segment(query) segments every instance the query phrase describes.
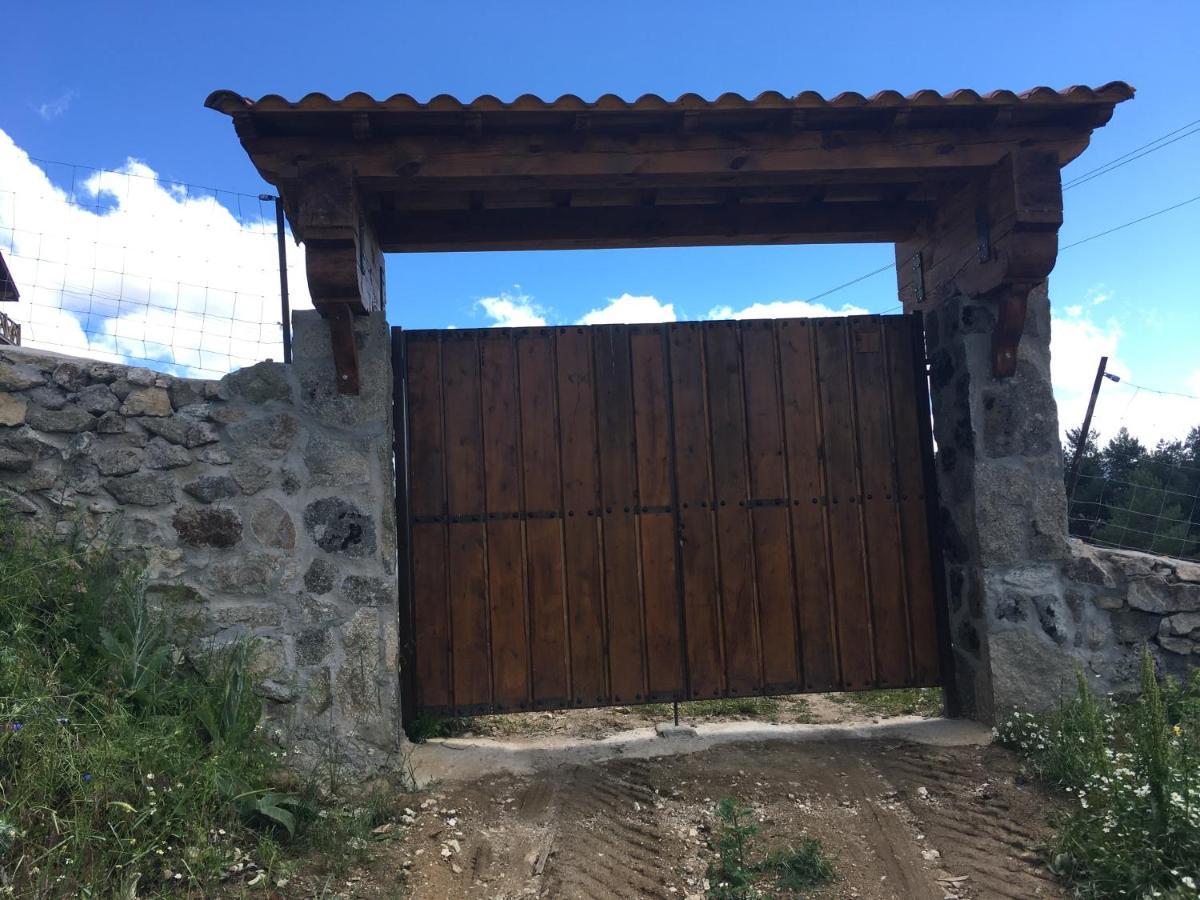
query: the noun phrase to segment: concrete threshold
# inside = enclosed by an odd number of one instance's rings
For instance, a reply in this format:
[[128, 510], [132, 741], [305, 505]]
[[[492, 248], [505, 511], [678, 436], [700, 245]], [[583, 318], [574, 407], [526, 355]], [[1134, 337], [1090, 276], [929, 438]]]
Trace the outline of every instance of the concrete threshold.
[[494, 774], [529, 774], [566, 765], [595, 763], [619, 757], [638, 759], [699, 752], [721, 745], [770, 741], [817, 742], [900, 740], [935, 746], [987, 745], [992, 739], [991, 729], [979, 723], [960, 719], [927, 719], [919, 717], [897, 717], [883, 722], [827, 725], [731, 722], [681, 726], [677, 729], [637, 728], [598, 739], [548, 737], [501, 741], [488, 738], [443, 738], [412, 746], [409, 762], [419, 786], [441, 781], [467, 781]]

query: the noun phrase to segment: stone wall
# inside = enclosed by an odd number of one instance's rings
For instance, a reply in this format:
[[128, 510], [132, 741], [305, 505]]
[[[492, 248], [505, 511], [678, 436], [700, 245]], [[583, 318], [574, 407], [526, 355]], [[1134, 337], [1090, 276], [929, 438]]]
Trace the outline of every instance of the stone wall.
[[0, 501], [46, 527], [107, 534], [115, 552], [145, 568], [147, 601], [164, 615], [173, 642], [192, 652], [248, 634], [255, 639], [255, 686], [279, 737], [311, 756], [341, 755], [359, 768], [398, 747], [396, 560], [391, 420], [391, 367], [387, 325], [380, 313], [355, 322], [364, 391], [357, 398], [337, 395], [327, 327], [316, 312], [294, 316], [294, 366], [263, 362], [214, 381], [187, 380], [136, 368], [0, 347]]
[[957, 297], [925, 316], [936, 443], [941, 530], [957, 691], [964, 714], [988, 722], [1012, 708], [1045, 710], [1057, 704], [1064, 690], [1074, 691], [1076, 668], [1081, 666], [1098, 693], [1134, 691], [1141, 646], [1148, 641], [1163, 670], [1183, 675], [1192, 663], [1192, 624], [1200, 634], [1200, 587], [1196, 565], [1140, 554], [1101, 550], [1068, 539], [1067, 513], [1057, 415], [1050, 379], [1050, 304], [1045, 285], [1031, 293], [1015, 376], [997, 380], [992, 373], [991, 334], [996, 318], [991, 302]]

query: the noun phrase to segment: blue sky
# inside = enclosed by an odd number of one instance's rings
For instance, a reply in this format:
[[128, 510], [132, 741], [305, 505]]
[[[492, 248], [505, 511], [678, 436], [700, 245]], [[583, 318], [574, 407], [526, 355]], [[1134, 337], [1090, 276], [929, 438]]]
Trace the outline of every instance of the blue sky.
[[[816, 90], [831, 95], [843, 90], [1063, 87], [1124, 79], [1139, 89], [1064, 176], [1087, 170], [1199, 117], [1194, 38], [1200, 31], [1200, 5], [1193, 2], [964, 4], [632, 2], [509, 2], [380, 3], [28, 4], [8, 12], [5, 75], [0, 81], [0, 128], [30, 157], [118, 169], [133, 157], [166, 179], [256, 193], [262, 186], [225, 117], [201, 107], [207, 92], [223, 86], [248, 95], [350, 92], [518, 96], [663, 94]], [[625, 294], [653, 298], [682, 317], [700, 317], [717, 308], [809, 298], [892, 260], [890, 246], [809, 247], [393, 256], [388, 261], [389, 319], [409, 327], [479, 326], [491, 322], [479, 300], [507, 295], [541, 308], [546, 319], [573, 321]], [[1099, 352], [1110, 351], [1128, 383], [1200, 394], [1197, 314], [1200, 202], [1061, 254], [1051, 285], [1056, 317], [1054, 354], [1064, 426], [1077, 414]], [[1200, 194], [1199, 134], [1067, 192], [1063, 244]], [[1162, 401], [1115, 387], [1101, 427], [1116, 427], [1118, 411], [1140, 430], [1178, 430], [1180, 420], [1200, 424], [1200, 403]], [[895, 305], [893, 276], [885, 273], [823, 299], [823, 304], [882, 311]]]

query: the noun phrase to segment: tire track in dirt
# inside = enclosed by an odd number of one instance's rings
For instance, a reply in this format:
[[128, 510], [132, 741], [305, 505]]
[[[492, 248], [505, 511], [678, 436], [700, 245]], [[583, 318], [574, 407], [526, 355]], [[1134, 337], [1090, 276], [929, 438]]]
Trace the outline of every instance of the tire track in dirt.
[[666, 856], [658, 810], [659, 800], [651, 785], [648, 768], [644, 762], [619, 762], [601, 766], [573, 768], [561, 781], [554, 800], [556, 828], [553, 848], [545, 869], [541, 896], [548, 898], [588, 898], [592, 900], [669, 897], [667, 875], [661, 860]]
[[1063, 896], [1059, 887], [1043, 864], [1040, 850], [1048, 836], [1042, 811], [1017, 802], [1012, 762], [1000, 754], [983, 751], [974, 764], [934, 748], [904, 744], [869, 761], [905, 799], [923, 832], [940, 853], [942, 865], [951, 872], [970, 876], [962, 889], [969, 896], [1019, 898]]

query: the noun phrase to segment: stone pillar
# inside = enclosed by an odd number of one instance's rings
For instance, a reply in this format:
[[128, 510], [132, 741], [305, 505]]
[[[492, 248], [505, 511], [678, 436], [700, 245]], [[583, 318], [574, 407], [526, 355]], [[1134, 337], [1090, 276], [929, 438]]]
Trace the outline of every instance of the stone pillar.
[[925, 316], [937, 458], [940, 517], [956, 679], [964, 715], [987, 722], [1011, 707], [1044, 706], [1047, 692], [1057, 693], [1072, 662], [1044, 628], [1015, 627], [1034, 615], [1051, 620], [1062, 612], [1058, 573], [1068, 556], [1066, 505], [1056, 408], [1050, 380], [1050, 309], [1045, 283], [1031, 292], [1014, 376], [998, 380], [993, 374], [992, 334], [996, 322], [995, 303], [956, 295]]
[[339, 392], [328, 321], [315, 311], [301, 311], [293, 315], [293, 360], [299, 391], [298, 405], [301, 418], [322, 434], [306, 451], [306, 466], [315, 483], [309, 484], [303, 517], [306, 533], [321, 554], [312, 561], [304, 580], [316, 606], [330, 607], [332, 629], [320, 626], [307, 634], [314, 643], [333, 644], [326, 660], [330, 682], [329, 723], [343, 745], [341, 751], [362, 769], [363, 754], [381, 753], [376, 762], [401, 743], [398, 672], [397, 552], [392, 423], [392, 374], [389, 329], [382, 311], [352, 319], [360, 373], [360, 392], [352, 395]]

